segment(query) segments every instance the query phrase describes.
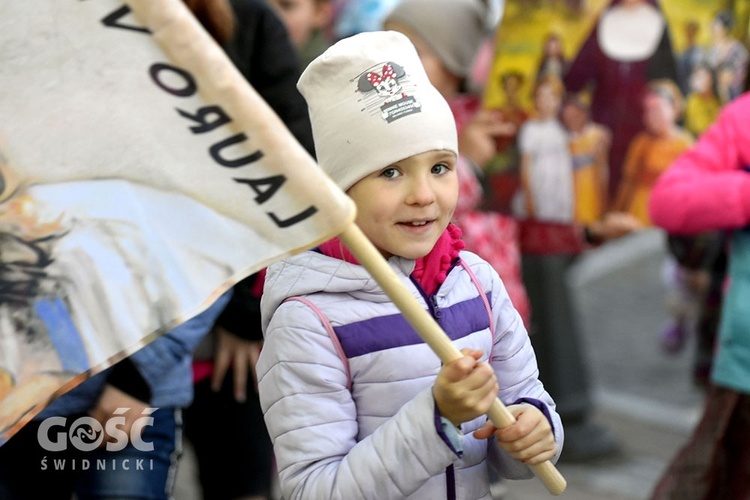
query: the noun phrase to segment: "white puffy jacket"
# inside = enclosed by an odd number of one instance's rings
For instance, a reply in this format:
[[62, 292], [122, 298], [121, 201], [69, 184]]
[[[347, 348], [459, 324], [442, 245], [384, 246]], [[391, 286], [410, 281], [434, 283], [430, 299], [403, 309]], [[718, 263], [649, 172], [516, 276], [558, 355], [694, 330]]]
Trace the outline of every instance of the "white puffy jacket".
[[[262, 304], [265, 343], [257, 366], [261, 403], [276, 455], [283, 497], [288, 500], [371, 499], [490, 499], [487, 463], [494, 464], [504, 478], [531, 478], [531, 470], [507, 456], [492, 440], [477, 440], [470, 434], [487, 420], [483, 416], [460, 426], [463, 452], [457, 453], [440, 425], [431, 390], [441, 362], [416, 333], [365, 268], [311, 250], [276, 263], [268, 268]], [[554, 403], [539, 381], [535, 357], [526, 331], [496, 272], [477, 255], [464, 251], [459, 255], [485, 291], [483, 296], [463, 265], [454, 266], [434, 296], [429, 298], [410, 277], [415, 261], [393, 257], [388, 262], [419, 302], [430, 311], [457, 348], [482, 349], [494, 367], [500, 387], [499, 397], [507, 406], [526, 398], [541, 407], [552, 423], [559, 454], [562, 448], [563, 428]], [[320, 315], [329, 321], [335, 334], [329, 334]], [[494, 325], [494, 341], [490, 326], [490, 314]], [[491, 312], [487, 310], [483, 297], [488, 298]], [[286, 299], [299, 296], [303, 301]]]

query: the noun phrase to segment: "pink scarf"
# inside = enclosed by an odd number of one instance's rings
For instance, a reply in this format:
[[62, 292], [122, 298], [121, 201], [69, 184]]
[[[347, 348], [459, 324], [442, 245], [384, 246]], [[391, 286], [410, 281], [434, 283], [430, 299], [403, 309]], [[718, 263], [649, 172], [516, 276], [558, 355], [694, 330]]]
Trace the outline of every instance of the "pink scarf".
[[[462, 231], [455, 225], [449, 224], [446, 230], [440, 237], [431, 251], [425, 256], [416, 260], [415, 267], [412, 275], [429, 295], [433, 295], [441, 284], [446, 280], [447, 274], [460, 251], [465, 248], [465, 244], [461, 239]], [[356, 259], [337, 237], [320, 245], [319, 249], [325, 255], [343, 260], [350, 263], [359, 264]]]

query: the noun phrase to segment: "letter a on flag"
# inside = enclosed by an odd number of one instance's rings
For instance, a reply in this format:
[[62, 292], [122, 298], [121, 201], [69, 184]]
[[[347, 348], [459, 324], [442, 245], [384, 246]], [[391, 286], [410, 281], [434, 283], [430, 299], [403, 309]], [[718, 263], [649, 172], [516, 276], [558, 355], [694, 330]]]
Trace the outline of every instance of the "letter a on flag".
[[0, 3], [0, 316], [0, 445], [53, 399], [199, 313], [240, 280], [283, 257], [314, 246], [342, 232], [354, 220], [354, 204], [322, 171], [179, 0], [25, 0]]

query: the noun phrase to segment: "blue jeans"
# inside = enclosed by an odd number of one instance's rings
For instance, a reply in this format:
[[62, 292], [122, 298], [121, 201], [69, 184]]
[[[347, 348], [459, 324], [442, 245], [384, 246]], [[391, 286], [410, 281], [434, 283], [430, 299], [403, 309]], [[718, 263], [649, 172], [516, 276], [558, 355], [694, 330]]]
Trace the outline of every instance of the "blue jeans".
[[[143, 444], [140, 448], [146, 449], [153, 445], [153, 450], [141, 451], [131, 443], [120, 451], [108, 451], [103, 447], [90, 451], [80, 451], [67, 439], [64, 451], [50, 451], [42, 447], [37, 432], [44, 421], [32, 421], [25, 426], [4, 445], [0, 449], [0, 498], [4, 500], [45, 499], [70, 500], [72, 493], [76, 494], [79, 500], [152, 499], [165, 500], [171, 497], [178, 458], [181, 451], [181, 409], [165, 408], [153, 412], [153, 424], [144, 426], [140, 436]], [[81, 415], [67, 417], [65, 426], [57, 426], [47, 434], [54, 436], [69, 435], [69, 428]]]

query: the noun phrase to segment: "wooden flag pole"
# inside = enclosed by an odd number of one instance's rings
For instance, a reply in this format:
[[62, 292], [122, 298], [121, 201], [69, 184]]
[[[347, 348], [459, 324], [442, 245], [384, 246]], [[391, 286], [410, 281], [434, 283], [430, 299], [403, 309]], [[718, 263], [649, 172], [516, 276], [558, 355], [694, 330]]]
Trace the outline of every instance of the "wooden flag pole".
[[[438, 324], [411, 294], [375, 247], [363, 233], [356, 224], [352, 223], [339, 237], [361, 264], [365, 267], [398, 307], [404, 316], [421, 337], [433, 350], [443, 363], [449, 363], [463, 356]], [[560, 495], [566, 489], [566, 481], [551, 462], [547, 461], [537, 465], [530, 465], [531, 469], [553, 495]], [[497, 397], [487, 414], [495, 426], [499, 428], [515, 423], [515, 418]]]

